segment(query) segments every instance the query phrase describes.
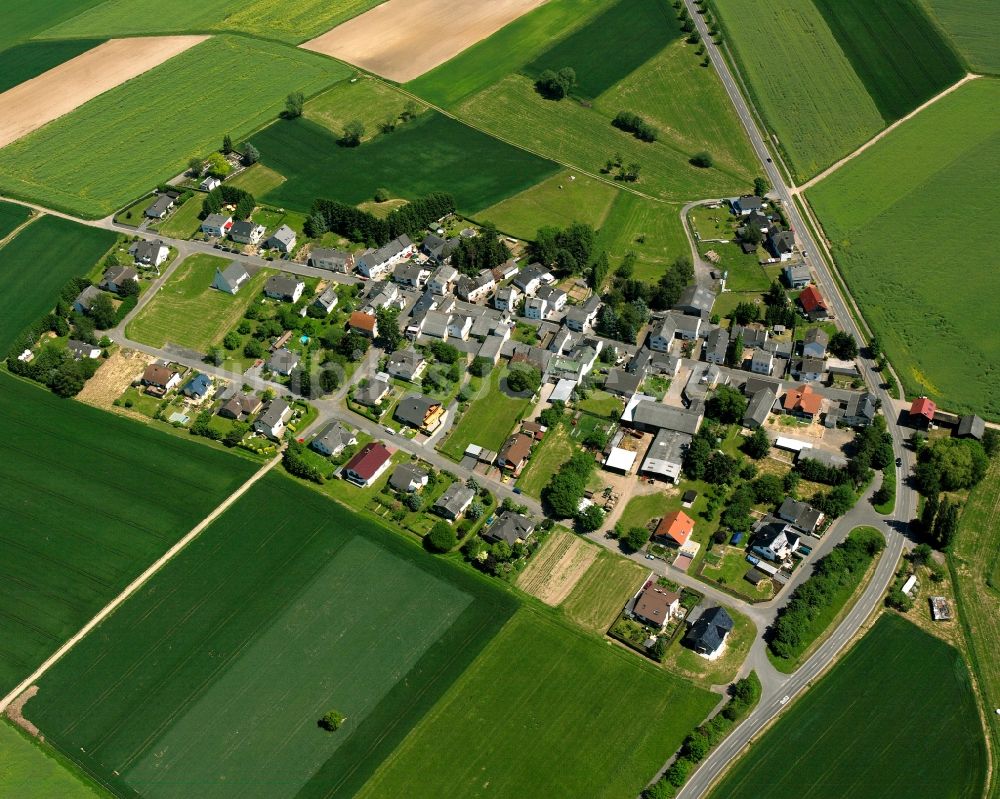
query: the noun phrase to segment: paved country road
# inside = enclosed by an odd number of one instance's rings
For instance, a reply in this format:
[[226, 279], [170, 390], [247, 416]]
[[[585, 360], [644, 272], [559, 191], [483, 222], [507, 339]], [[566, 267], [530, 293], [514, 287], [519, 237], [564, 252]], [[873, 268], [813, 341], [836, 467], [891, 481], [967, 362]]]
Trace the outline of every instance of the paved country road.
[[[897, 492], [894, 512], [889, 522], [877, 515], [865, 497], [844, 519], [837, 522], [836, 537], [841, 539], [854, 525], [867, 524], [882, 530], [886, 536], [887, 546], [866, 589], [854, 606], [833, 632], [800, 669], [790, 676], [777, 672], [766, 659], [763, 639], [756, 640], [746, 665], [754, 667], [762, 677], [763, 693], [759, 705], [701, 764], [678, 794], [678, 799], [695, 799], [704, 795], [732, 761], [741, 754], [754, 737], [822, 673], [853, 638], [880, 604], [906, 542], [907, 522], [916, 515], [917, 497], [905, 480], [912, 463], [912, 453], [904, 446], [906, 435], [895, 419], [893, 400], [882, 387], [882, 379], [873, 369], [871, 360], [859, 358], [862, 375], [887, 411], [886, 417], [895, 455], [903, 460], [896, 474]], [[775, 195], [782, 201], [803, 252], [803, 259], [816, 275], [818, 286], [832, 308], [841, 327], [861, 342], [866, 340], [859, 329], [823, 255], [805, 224], [780, 171], [773, 162], [763, 137], [747, 104], [693, 0], [684, 0], [714, 66], [747, 132]], [[829, 547], [834, 543], [832, 529], [822, 542]]]

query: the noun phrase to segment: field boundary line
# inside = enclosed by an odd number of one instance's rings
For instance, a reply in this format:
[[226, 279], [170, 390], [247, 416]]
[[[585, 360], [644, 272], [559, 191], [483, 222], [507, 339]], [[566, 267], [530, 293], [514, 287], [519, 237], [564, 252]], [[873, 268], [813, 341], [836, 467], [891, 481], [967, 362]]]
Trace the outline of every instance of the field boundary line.
[[124, 590], [101, 610], [83, 627], [52, 654], [30, 675], [0, 700], [0, 713], [4, 713], [15, 699], [38, 680], [58, 661], [88, 634], [145, 584], [172, 559], [273, 468], [282, 459], [280, 454], [273, 458], [250, 477], [190, 531], [162, 555], [127, 586]]
[[863, 144], [851, 153], [839, 160], [804, 183], [791, 189], [791, 194], [797, 194], [807, 190], [815, 185], [875, 144], [894, 130], [946, 96], [971, 81], [981, 77], [981, 75], [969, 72], [958, 81], [932, 97], [903, 117], [897, 120]]
[[42, 211], [34, 211], [32, 208], [32, 212], [27, 219], [12, 230], [0, 240], [0, 250], [8, 244], [28, 226], [46, 214]]

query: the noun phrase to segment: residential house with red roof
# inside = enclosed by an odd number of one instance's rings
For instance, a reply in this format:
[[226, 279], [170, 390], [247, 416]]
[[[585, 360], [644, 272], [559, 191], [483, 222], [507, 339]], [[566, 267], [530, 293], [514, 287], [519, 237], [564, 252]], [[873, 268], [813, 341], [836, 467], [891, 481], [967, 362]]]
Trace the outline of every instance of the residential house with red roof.
[[361, 311], [356, 311], [351, 314], [348, 324], [349, 330], [360, 332], [372, 339], [376, 338], [378, 334], [377, 327], [377, 321], [375, 316]]
[[783, 401], [783, 408], [787, 413], [811, 419], [815, 418], [821, 409], [823, 397], [814, 391], [811, 385], [806, 385], [799, 389], [790, 389], [786, 394]]
[[912, 402], [909, 412], [909, 421], [911, 425], [926, 429], [933, 422], [936, 411], [936, 405], [933, 401], [926, 397], [919, 397]]
[[667, 544], [683, 547], [688, 541], [694, 530], [694, 520], [680, 510], [676, 510], [663, 517], [654, 532], [654, 538], [663, 538]]
[[344, 466], [341, 473], [343, 478], [362, 487], [367, 487], [373, 484], [388, 468], [391, 463], [392, 453], [382, 442], [371, 442], [358, 451]]
[[801, 306], [804, 312], [811, 321], [829, 318], [829, 310], [826, 302], [819, 291], [815, 286], [810, 285], [803, 290], [798, 299]]

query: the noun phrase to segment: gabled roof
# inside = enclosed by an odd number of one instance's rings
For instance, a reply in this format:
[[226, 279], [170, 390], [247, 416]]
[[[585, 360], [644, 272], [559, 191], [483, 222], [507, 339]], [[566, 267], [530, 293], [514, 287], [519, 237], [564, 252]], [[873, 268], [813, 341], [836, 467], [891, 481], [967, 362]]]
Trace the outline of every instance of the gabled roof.
[[271, 429], [277, 425], [286, 421], [291, 414], [291, 408], [284, 399], [278, 397], [270, 401], [264, 412], [257, 421], [258, 425]]
[[335, 421], [328, 424], [318, 433], [310, 444], [312, 446], [319, 442], [325, 445], [328, 450], [335, 451], [344, 447], [349, 446], [351, 441], [356, 439], [356, 435], [339, 421]]
[[522, 433], [516, 433], [509, 438], [499, 452], [499, 457], [504, 464], [511, 464], [518, 467], [530, 454], [534, 441], [533, 437]]
[[190, 380], [185, 385], [182, 390], [186, 395], [200, 397], [205, 395], [211, 386], [210, 378], [204, 374], [198, 374]]
[[958, 436], [963, 437], [969, 437], [981, 439], [985, 433], [986, 426], [984, 420], [976, 415], [968, 415], [961, 417], [956, 431]]
[[371, 334], [376, 328], [377, 321], [376, 316], [359, 311], [353, 311], [348, 322], [351, 328], [365, 331]]
[[674, 306], [675, 309], [681, 309], [692, 308], [696, 309], [702, 313], [706, 313], [710, 312], [716, 298], [715, 294], [709, 290], [696, 284], [693, 284], [686, 287], [683, 291], [678, 301]]
[[681, 546], [686, 544], [694, 530], [694, 521], [681, 510], [675, 510], [662, 518], [655, 531], [655, 536], [668, 538]]
[[291, 245], [296, 239], [296, 234], [291, 228], [286, 225], [281, 225], [270, 237], [271, 240], [275, 240], [287, 247]]
[[799, 301], [803, 309], [806, 313], [812, 313], [821, 310], [827, 310], [826, 303], [818, 289], [814, 286], [810, 285], [803, 290], [799, 297]]
[[422, 395], [410, 394], [403, 398], [399, 403], [395, 411], [395, 417], [401, 421], [415, 427], [422, 427], [428, 415], [437, 409], [441, 407], [441, 402]]
[[810, 385], [806, 385], [799, 389], [789, 389], [783, 401], [783, 406], [786, 411], [796, 411], [800, 410], [805, 413], [810, 415], [814, 415], [819, 412], [822, 402], [822, 396], [816, 393]]
[[680, 594], [653, 584], [640, 594], [633, 609], [633, 613], [643, 619], [662, 625], [668, 620], [672, 608], [680, 599]]
[[285, 274], [271, 275], [267, 280], [265, 286], [265, 292], [272, 295], [276, 295], [291, 298], [304, 282], [298, 278]]
[[468, 505], [475, 497], [475, 491], [460, 482], [453, 482], [445, 491], [434, 504], [434, 507], [443, 509], [447, 511], [453, 516], [457, 516], [461, 514]]
[[505, 512], [485, 531], [484, 535], [488, 540], [497, 541], [503, 540], [512, 545], [520, 540], [525, 541], [532, 535], [535, 526], [531, 519], [524, 515], [512, 512]]
[[829, 343], [829, 335], [822, 327], [812, 327], [807, 330], [803, 340], [803, 344], [818, 344], [825, 350]]
[[385, 445], [376, 441], [366, 445], [353, 456], [344, 467], [344, 470], [352, 472], [364, 481], [370, 480], [391, 457], [391, 453]]
[[428, 475], [427, 470], [408, 464], [400, 464], [393, 471], [390, 477], [389, 482], [390, 487], [397, 491], [408, 491], [413, 483], [421, 484], [425, 482]]
[[389, 389], [389, 384], [383, 380], [376, 378], [369, 381], [367, 385], [358, 387], [354, 394], [354, 400], [360, 404], [365, 405], [373, 405], [380, 400]]
[[777, 397], [775, 392], [771, 389], [765, 388], [754, 393], [748, 405], [743, 420], [745, 426], [747, 422], [752, 421], [759, 425], [763, 425], [774, 406]]
[[387, 364], [387, 370], [393, 373], [410, 376], [416, 373], [425, 362], [425, 358], [418, 352], [410, 347], [402, 350], [397, 350], [390, 355]]
[[272, 371], [286, 374], [292, 371], [299, 363], [299, 355], [285, 348], [281, 348], [273, 353], [267, 363], [267, 367]]
[[245, 266], [238, 261], [232, 261], [225, 269], [217, 272], [222, 281], [231, 288], [236, 288], [241, 281], [248, 278], [249, 274]]
[[155, 386], [166, 386], [167, 382], [177, 373], [173, 369], [162, 364], [155, 363], [147, 366], [143, 374], [142, 381], [147, 384]]
[[936, 405], [933, 401], [926, 397], [921, 397], [914, 400], [910, 408], [909, 414], [912, 416], [923, 416], [929, 421], [933, 421], [936, 410]]
[[733, 619], [722, 607], [716, 606], [705, 611], [693, 624], [685, 637], [685, 641], [696, 648], [712, 652], [718, 649], [723, 642], [726, 635], [734, 629]]

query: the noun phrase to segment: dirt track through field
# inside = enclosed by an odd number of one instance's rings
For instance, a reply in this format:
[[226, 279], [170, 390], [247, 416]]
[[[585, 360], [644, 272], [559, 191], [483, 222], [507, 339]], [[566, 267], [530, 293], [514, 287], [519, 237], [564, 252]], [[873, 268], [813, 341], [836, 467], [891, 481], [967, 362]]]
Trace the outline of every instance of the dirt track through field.
[[165, 36], [110, 40], [36, 77], [0, 94], [0, 148], [5, 146], [69, 112], [97, 96], [181, 53], [209, 37], [205, 36]]
[[557, 606], [565, 599], [596, 559], [599, 550], [593, 545], [570, 533], [560, 530], [552, 533], [550, 537], [535, 554], [517, 581], [518, 587], [549, 605]]
[[543, 0], [389, 0], [367, 12], [301, 45], [305, 49], [342, 59], [394, 81], [406, 82], [443, 63], [541, 4]]

